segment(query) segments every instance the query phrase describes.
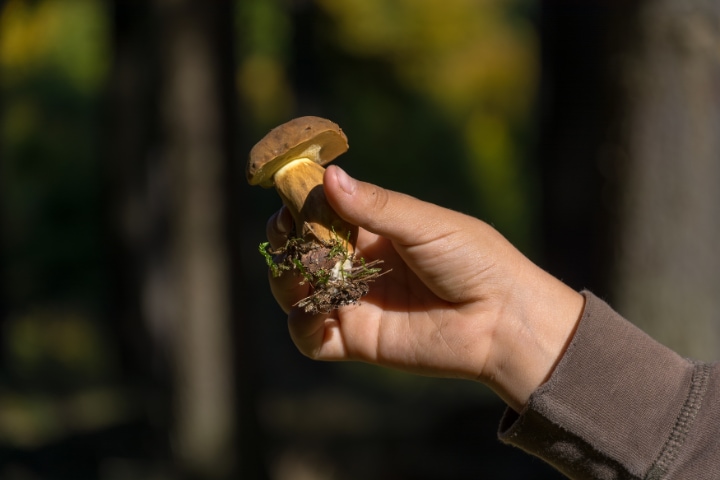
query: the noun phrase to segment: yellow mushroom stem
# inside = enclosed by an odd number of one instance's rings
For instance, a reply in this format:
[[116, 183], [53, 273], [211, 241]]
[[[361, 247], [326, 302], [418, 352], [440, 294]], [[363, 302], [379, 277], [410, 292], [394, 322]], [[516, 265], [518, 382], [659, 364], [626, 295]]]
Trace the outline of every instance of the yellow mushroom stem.
[[299, 158], [280, 168], [274, 175], [275, 188], [294, 219], [297, 235], [307, 239], [312, 237], [326, 244], [338, 241], [347, 242], [347, 252], [352, 255], [357, 237], [357, 227], [349, 224], [339, 217], [329, 204], [324, 193], [323, 184], [324, 167], [307, 158]]

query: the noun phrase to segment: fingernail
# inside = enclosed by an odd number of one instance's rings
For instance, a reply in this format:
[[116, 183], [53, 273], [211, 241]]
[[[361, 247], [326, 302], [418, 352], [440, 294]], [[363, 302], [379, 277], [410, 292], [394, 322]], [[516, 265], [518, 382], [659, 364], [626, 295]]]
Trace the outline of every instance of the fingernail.
[[356, 191], [357, 185], [357, 181], [352, 178], [345, 172], [340, 167], [335, 167], [335, 172], [336, 178], [340, 187], [346, 193], [352, 195]]

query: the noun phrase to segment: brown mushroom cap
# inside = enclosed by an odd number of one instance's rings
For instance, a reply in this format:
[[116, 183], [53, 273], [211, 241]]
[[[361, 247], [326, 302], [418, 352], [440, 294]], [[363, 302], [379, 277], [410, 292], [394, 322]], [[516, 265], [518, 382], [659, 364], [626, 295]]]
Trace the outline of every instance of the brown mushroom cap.
[[327, 164], [341, 154], [348, 150], [347, 138], [338, 125], [333, 122], [323, 118], [311, 116], [306, 116], [294, 119], [273, 129], [252, 148], [247, 166], [247, 180], [252, 185], [260, 185], [267, 188], [274, 186], [273, 177], [276, 171], [291, 161], [298, 158], [307, 158], [321, 165]]

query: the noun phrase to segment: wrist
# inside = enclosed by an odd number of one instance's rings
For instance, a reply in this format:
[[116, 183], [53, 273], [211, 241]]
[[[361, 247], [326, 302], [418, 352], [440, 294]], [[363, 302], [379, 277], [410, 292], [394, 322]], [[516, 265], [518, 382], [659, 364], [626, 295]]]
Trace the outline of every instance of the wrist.
[[507, 306], [497, 326], [492, 347], [492, 354], [488, 359], [484, 376], [485, 382], [512, 408], [517, 411], [522, 410], [532, 393], [549, 378], [565, 352], [573, 336], [583, 312], [585, 300], [583, 296], [533, 264], [526, 260], [526, 266], [509, 296]]

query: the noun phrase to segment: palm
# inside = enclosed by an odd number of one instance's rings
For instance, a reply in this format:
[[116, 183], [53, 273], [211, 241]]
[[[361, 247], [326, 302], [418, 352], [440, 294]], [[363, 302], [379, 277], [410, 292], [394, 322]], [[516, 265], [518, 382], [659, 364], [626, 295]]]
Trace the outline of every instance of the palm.
[[[296, 309], [291, 311], [289, 320], [291, 334], [300, 349], [313, 358], [329, 360], [348, 359], [360, 360], [427, 374], [442, 372], [475, 378], [483, 365], [486, 346], [472, 339], [489, 337], [487, 330], [493, 328], [492, 315], [488, 315], [487, 306], [479, 301], [483, 295], [478, 285], [480, 274], [486, 271], [479, 265], [468, 265], [468, 261], [454, 251], [446, 255], [427, 252], [450, 252], [437, 243], [462, 246], [464, 238], [473, 233], [459, 230], [416, 245], [396, 247], [388, 240], [362, 230], [357, 246], [360, 254], [369, 259], [384, 259], [383, 269], [392, 271], [371, 283], [370, 293], [356, 305], [345, 307], [324, 316], [309, 316]], [[468, 354], [478, 359], [477, 371], [468, 371], [466, 366]], [[479, 335], [467, 335], [475, 331]]]

